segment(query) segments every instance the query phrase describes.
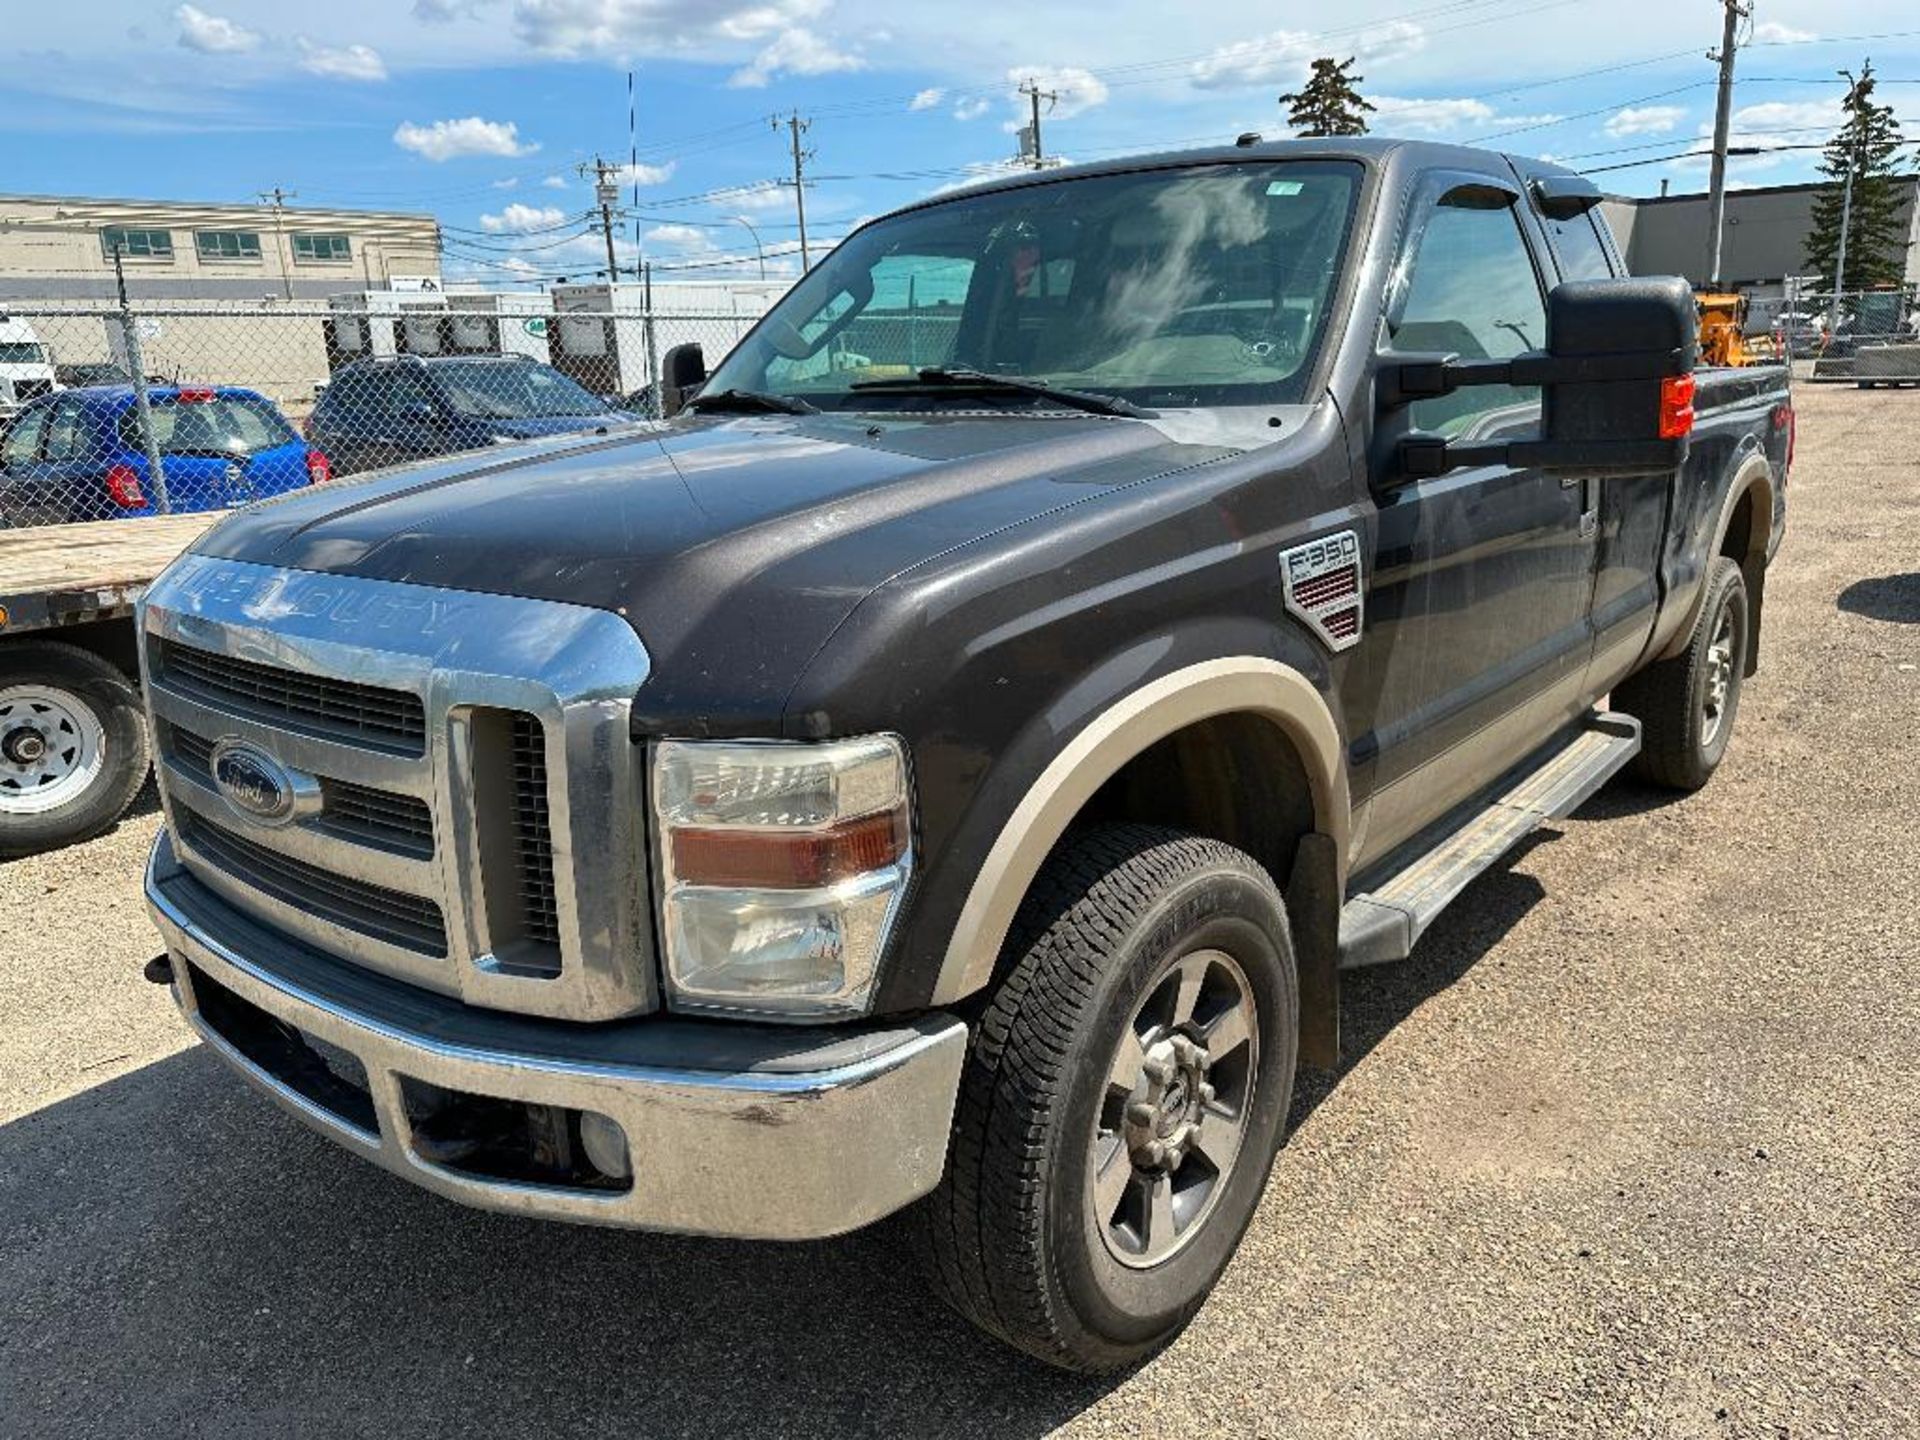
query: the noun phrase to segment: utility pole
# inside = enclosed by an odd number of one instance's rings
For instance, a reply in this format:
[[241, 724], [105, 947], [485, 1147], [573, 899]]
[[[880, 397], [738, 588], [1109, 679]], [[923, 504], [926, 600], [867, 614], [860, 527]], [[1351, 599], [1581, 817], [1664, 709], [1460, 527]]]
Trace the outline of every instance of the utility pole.
[[810, 127], [810, 121], [803, 120], [793, 111], [783, 123], [777, 116], [771, 119], [773, 130], [778, 131], [784, 123], [790, 132], [793, 178], [790, 183], [795, 191], [799, 239], [804, 275], [810, 268], [810, 253], [807, 234], [804, 198], [804, 161], [813, 157], [812, 150], [802, 151], [801, 137]]
[[1021, 134], [1021, 158], [1027, 161], [1030, 168], [1038, 170], [1044, 167], [1044, 160], [1041, 136], [1041, 100], [1047, 100], [1049, 112], [1060, 97], [1057, 92], [1042, 90], [1036, 80], [1030, 77], [1018, 87], [1020, 93], [1029, 98], [1031, 107], [1031, 123]]
[[584, 179], [591, 171], [596, 181], [596, 201], [599, 206], [606, 249], [608, 286], [617, 283], [618, 273], [615, 250], [613, 210], [619, 201], [618, 183], [614, 178], [619, 168], [597, 156], [590, 165], [584, 162], [576, 168]]
[[1725, 183], [1739, 21], [1751, 15], [1751, 5], [1741, 5], [1740, 0], [1721, 0], [1723, 11], [1723, 35], [1718, 53], [1708, 57], [1718, 59], [1719, 69], [1715, 124], [1710, 175], [1710, 205], [1707, 280], [1709, 289], [1718, 290], [1721, 286], [1725, 208]]
[[131, 377], [137, 414], [155, 507], [162, 515], [171, 511], [170, 498], [163, 463], [152, 418], [143, 350], [137, 320], [133, 314], [126, 285], [123, 263], [123, 242], [116, 234], [111, 250], [114, 269], [124, 352]]
[[257, 192], [259, 200], [273, 207], [276, 260], [281, 273], [284, 298], [292, 300], [290, 265], [285, 249], [284, 230], [284, 202], [297, 197], [297, 192], [285, 191], [277, 185], [270, 191]]
[[[1847, 155], [1847, 170], [1844, 178], [1841, 226], [1837, 250], [1834, 284], [1829, 307], [1828, 334], [1829, 340], [1838, 328], [1841, 293], [1844, 286], [1855, 172], [1859, 167], [1859, 138], [1856, 134], [1855, 142], [1849, 149]], [[1861, 84], [1850, 76], [1851, 85], [1843, 104], [1850, 114]]]

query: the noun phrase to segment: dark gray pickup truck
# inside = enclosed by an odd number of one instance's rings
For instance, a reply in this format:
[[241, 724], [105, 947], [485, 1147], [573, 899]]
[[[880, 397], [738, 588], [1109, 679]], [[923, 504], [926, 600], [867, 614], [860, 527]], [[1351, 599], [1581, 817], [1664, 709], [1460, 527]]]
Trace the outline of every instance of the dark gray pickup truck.
[[143, 664], [167, 822], [147, 882], [166, 952], [149, 965], [211, 1048], [280, 1104], [351, 1151], [453, 1200], [537, 1217], [743, 1237], [824, 1237], [907, 1209], [936, 1287], [979, 1325], [1057, 1365], [1110, 1369], [1167, 1340], [1200, 1306], [1252, 1217], [1281, 1140], [1297, 1066], [1336, 1061], [1341, 967], [1404, 959], [1434, 915], [1514, 842], [1631, 764], [1663, 786], [1699, 787], [1721, 761], [1759, 645], [1764, 575], [1781, 532], [1793, 422], [1783, 370], [1696, 371], [1693, 301], [1679, 280], [1624, 279], [1590, 185], [1548, 165], [1465, 149], [1374, 140], [1245, 145], [1044, 172], [928, 201], [864, 225], [800, 282], [710, 377], [691, 351], [670, 355], [665, 382], [686, 408], [663, 427], [386, 471], [230, 517], [154, 584], [141, 615]]

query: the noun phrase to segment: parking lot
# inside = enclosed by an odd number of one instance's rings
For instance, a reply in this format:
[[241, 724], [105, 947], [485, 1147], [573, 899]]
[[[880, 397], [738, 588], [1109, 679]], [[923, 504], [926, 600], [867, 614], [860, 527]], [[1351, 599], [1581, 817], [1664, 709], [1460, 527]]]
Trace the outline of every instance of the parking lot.
[[286, 1119], [198, 1049], [140, 966], [157, 948], [137, 895], [140, 865], [158, 820], [150, 797], [112, 834], [85, 847], [0, 866], [7, 939], [0, 977], [0, 1431], [8, 1435], [914, 1434], [1898, 1436], [1920, 1430], [1920, 849], [1912, 830], [1920, 805], [1920, 392], [1802, 386], [1787, 543], [1770, 577], [1762, 670], [1746, 690], [1730, 760], [1707, 790], [1683, 801], [1618, 783], [1475, 884], [1403, 965], [1348, 977], [1342, 1071], [1305, 1083], [1262, 1210], [1214, 1298], [1175, 1346], [1131, 1374], [1095, 1381], [1051, 1374], [991, 1344], [924, 1295], [893, 1227], [821, 1245], [753, 1246], [551, 1226], [464, 1211], [358, 1162]]

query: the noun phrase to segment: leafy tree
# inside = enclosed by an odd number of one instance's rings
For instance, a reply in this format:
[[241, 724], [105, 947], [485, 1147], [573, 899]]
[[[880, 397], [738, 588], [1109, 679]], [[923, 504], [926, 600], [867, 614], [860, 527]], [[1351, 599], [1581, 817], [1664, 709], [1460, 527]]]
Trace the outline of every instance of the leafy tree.
[[1366, 115], [1377, 108], [1361, 96], [1356, 88], [1366, 77], [1347, 73], [1356, 60], [1351, 55], [1344, 62], [1323, 56], [1312, 61], [1309, 78], [1299, 91], [1280, 95], [1278, 104], [1288, 107], [1288, 124], [1301, 137], [1357, 136], [1367, 133]]
[[1843, 103], [1846, 119], [1826, 148], [1819, 168], [1830, 180], [1816, 196], [1804, 255], [1807, 267], [1819, 280], [1822, 293], [1832, 288], [1840, 249], [1846, 178], [1851, 169], [1853, 180], [1850, 211], [1847, 219], [1845, 269], [1840, 288], [1850, 290], [1900, 283], [1904, 273], [1906, 232], [1900, 216], [1906, 189], [1900, 165], [1901, 131], [1891, 106], [1874, 103], [1875, 80], [1870, 59], [1857, 79], [1848, 70], [1838, 72], [1850, 85]]

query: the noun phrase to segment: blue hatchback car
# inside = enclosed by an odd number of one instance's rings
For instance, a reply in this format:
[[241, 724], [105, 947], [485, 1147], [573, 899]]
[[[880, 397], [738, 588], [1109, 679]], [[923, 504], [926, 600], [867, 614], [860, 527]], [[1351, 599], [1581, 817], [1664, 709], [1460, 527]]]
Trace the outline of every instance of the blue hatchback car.
[[[70, 389], [39, 397], [16, 416], [0, 443], [0, 525], [15, 527], [144, 516], [159, 513], [158, 501], [133, 389], [129, 384]], [[332, 478], [329, 458], [302, 438], [269, 400], [255, 391], [237, 387], [152, 386], [148, 391], [150, 413], [170, 510], [176, 514], [224, 509], [271, 497]]]

